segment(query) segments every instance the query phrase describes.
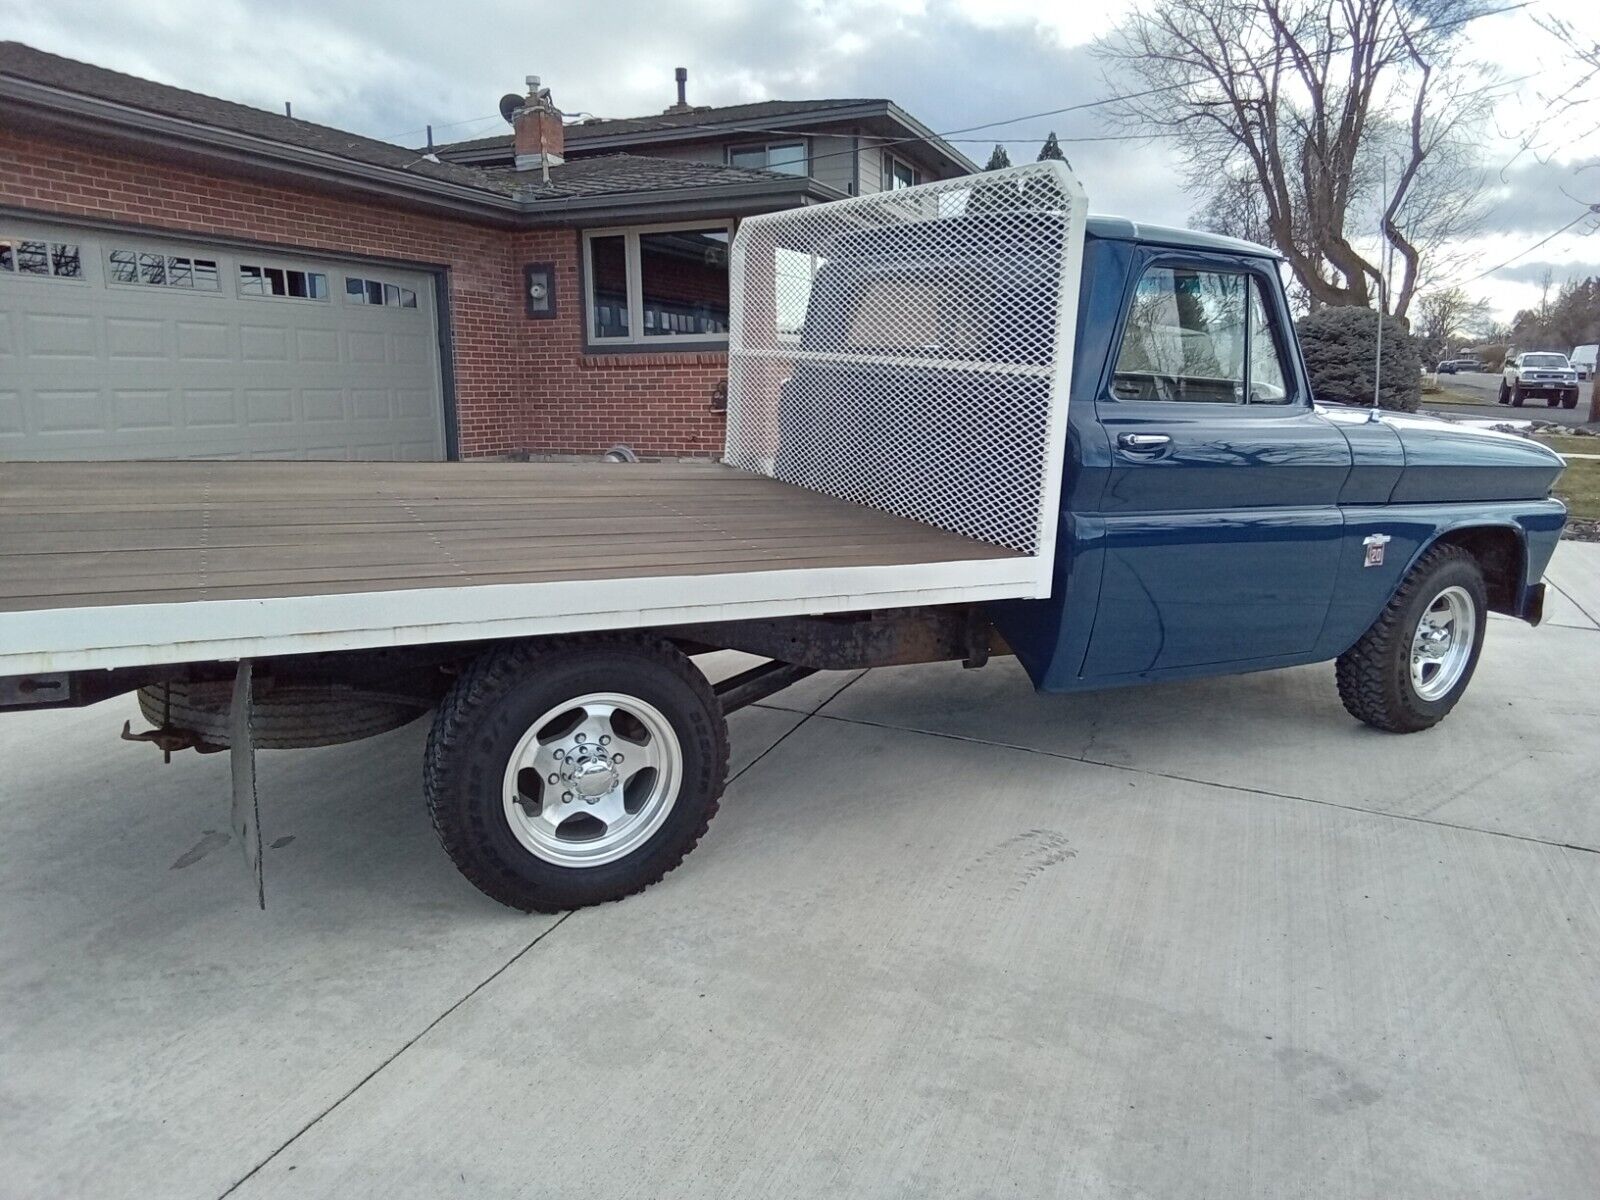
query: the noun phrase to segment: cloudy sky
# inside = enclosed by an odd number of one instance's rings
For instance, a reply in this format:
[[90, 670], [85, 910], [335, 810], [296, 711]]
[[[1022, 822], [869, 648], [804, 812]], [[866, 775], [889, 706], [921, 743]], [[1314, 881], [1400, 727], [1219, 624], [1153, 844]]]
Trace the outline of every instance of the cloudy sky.
[[[614, 118], [658, 111], [673, 100], [673, 67], [687, 66], [693, 103], [720, 104], [767, 98], [889, 97], [941, 132], [1102, 100], [1113, 88], [1087, 46], [1134, 5], [1135, 0], [1054, 0], [734, 0], [689, 4], [605, 0], [560, 4], [523, 0], [196, 0], [0, 0], [0, 34], [57, 53], [272, 110], [292, 99], [296, 116], [403, 143], [419, 144], [430, 121], [440, 141], [487, 135], [502, 129], [495, 102], [532, 72], [542, 76], [561, 108]], [[1545, 108], [1546, 98], [1576, 74], [1566, 50], [1536, 24], [1535, 15], [1563, 17], [1600, 40], [1600, 11], [1591, 0], [1535, 0], [1517, 11], [1481, 20], [1471, 31], [1470, 52], [1511, 80], [1547, 68], [1550, 74], [1507, 87], [1484, 140], [1496, 204], [1480, 236], [1458, 247], [1452, 274], [1505, 315], [1536, 300], [1540, 277], [1600, 274], [1600, 237], [1590, 219], [1528, 254], [1527, 248], [1584, 211], [1577, 199], [1600, 202], [1600, 82], [1587, 119], [1545, 131], [1534, 151], [1519, 150], [1519, 136]], [[959, 147], [981, 163], [998, 140], [1019, 160], [1032, 158], [1045, 133], [1054, 128], [1088, 188], [1093, 209], [1165, 223], [1187, 223], [1194, 203], [1162, 142], [1117, 139], [1100, 111], [1092, 109], [1001, 124], [959, 135]]]

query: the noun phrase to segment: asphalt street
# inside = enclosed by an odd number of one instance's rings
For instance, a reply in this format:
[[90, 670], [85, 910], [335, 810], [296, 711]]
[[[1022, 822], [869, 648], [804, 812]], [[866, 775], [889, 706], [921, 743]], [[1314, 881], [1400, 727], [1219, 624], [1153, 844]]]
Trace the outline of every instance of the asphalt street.
[[[1486, 408], [1485, 416], [1497, 414], [1541, 419], [1569, 426], [1583, 425], [1587, 422], [1594, 380], [1586, 381], [1580, 384], [1579, 400], [1575, 409], [1569, 410], [1558, 406], [1551, 409], [1544, 400], [1528, 400], [1521, 409], [1498, 405], [1497, 398], [1501, 375], [1481, 372], [1464, 372], [1453, 375], [1439, 376], [1441, 386], [1466, 395]], [[1424, 395], [1422, 408], [1429, 408], [1437, 402], [1437, 397]], [[1461, 411], [1460, 407], [1449, 411]]]

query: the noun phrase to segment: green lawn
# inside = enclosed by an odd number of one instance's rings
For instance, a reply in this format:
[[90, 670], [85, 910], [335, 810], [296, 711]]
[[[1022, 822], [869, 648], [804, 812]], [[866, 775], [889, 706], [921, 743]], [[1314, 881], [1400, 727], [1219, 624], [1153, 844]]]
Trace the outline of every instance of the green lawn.
[[[1567, 504], [1572, 517], [1600, 521], [1600, 459], [1586, 459], [1574, 458], [1568, 460], [1566, 468], [1555, 487], [1555, 494]], [[1562, 454], [1600, 454], [1600, 438], [1555, 436], [1536, 439]]]
[[1465, 406], [1480, 407], [1493, 402], [1494, 397], [1479, 395], [1441, 385], [1433, 388], [1424, 387], [1421, 394], [1422, 406]]

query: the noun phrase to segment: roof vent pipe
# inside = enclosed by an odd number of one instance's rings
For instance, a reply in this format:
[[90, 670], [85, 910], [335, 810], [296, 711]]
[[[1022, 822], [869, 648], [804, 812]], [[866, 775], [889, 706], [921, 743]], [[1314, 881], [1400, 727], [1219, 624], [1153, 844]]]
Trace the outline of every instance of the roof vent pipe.
[[688, 75], [687, 69], [682, 66], [675, 68], [675, 78], [677, 90], [677, 107], [682, 108], [687, 108], [686, 91], [686, 86]]

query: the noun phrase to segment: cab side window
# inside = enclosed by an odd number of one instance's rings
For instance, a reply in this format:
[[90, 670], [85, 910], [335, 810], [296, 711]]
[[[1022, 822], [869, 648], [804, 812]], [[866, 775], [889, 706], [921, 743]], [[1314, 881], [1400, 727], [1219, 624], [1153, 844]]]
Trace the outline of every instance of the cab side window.
[[1113, 393], [1118, 399], [1238, 404], [1247, 403], [1283, 403], [1288, 400], [1287, 374], [1273, 337], [1260, 281], [1243, 273], [1175, 267], [1153, 267], [1140, 278], [1127, 320], [1113, 378]]
[[1248, 316], [1249, 338], [1248, 374], [1250, 403], [1283, 404], [1289, 401], [1288, 375], [1273, 334], [1266, 301], [1260, 280], [1253, 277], [1249, 280], [1250, 306]]

